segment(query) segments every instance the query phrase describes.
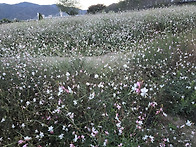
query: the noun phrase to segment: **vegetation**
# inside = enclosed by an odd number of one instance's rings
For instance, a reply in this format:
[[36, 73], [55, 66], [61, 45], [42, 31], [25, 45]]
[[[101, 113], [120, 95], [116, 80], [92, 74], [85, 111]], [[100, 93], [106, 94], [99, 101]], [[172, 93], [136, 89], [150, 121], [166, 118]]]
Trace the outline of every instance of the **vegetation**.
[[0, 145], [4, 147], [11, 146], [71, 146], [116, 146], [120, 147], [141, 146], [195, 146], [196, 124], [195, 118], [196, 106], [196, 81], [195, 77], [196, 69], [196, 6], [186, 6], [119, 13], [113, 13], [61, 18], [45, 19], [41, 21], [24, 22], [0, 25], [0, 126]]
[[102, 11], [106, 8], [106, 6], [102, 4], [96, 4], [98, 5], [93, 5], [88, 8], [87, 13], [95, 14]]
[[16, 19], [14, 20], [10, 20], [5, 18], [0, 20], [0, 24], [4, 24], [16, 22], [18, 22], [20, 21]]
[[119, 3], [113, 4], [109, 6], [105, 9], [106, 12], [110, 11], [119, 12], [117, 11], [133, 10], [144, 9], [153, 8], [157, 8], [169, 6], [173, 5], [190, 4], [194, 4], [196, 3], [195, 0], [123, 0], [119, 1]]
[[78, 13], [78, 8], [77, 10], [76, 6], [78, 2], [77, 0], [59, 0], [59, 3], [58, 1], [57, 5], [62, 12], [65, 12], [69, 15], [77, 15]]

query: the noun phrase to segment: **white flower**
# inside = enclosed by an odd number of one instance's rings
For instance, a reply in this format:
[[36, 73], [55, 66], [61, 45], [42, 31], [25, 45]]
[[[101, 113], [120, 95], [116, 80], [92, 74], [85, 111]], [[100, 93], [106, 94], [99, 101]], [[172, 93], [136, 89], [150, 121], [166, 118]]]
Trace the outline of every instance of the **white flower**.
[[104, 88], [104, 83], [100, 82], [98, 85], [99, 88]]
[[23, 129], [25, 126], [24, 122], [21, 126]]
[[128, 68], [128, 67], [125, 63], [123, 66], [124, 68]]
[[26, 103], [27, 106], [31, 104], [30, 103], [28, 100]]
[[73, 101], [74, 105], [77, 105], [77, 100], [75, 100]]
[[186, 125], [182, 125], [181, 127], [180, 125], [180, 128], [184, 128], [185, 126]]
[[187, 126], [191, 126], [192, 124], [188, 119], [186, 123]]
[[66, 72], [66, 76], [69, 77], [70, 75], [70, 73], [68, 72]]
[[5, 118], [2, 118], [1, 123], [5, 121]]
[[148, 136], [149, 135], [146, 135], [141, 139], [146, 140], [147, 140]]
[[44, 137], [44, 133], [42, 132], [40, 132], [39, 136], [41, 137], [39, 138], [43, 138]]
[[12, 128], [15, 128], [15, 126], [16, 125], [12, 124]]
[[25, 139], [23, 140], [28, 141], [32, 139], [32, 138], [27, 136], [23, 138]]
[[150, 135], [149, 138], [150, 138], [152, 143], [154, 142], [154, 137]]
[[137, 119], [136, 123], [141, 126], [143, 123], [142, 121], [138, 121]]
[[167, 117], [167, 114], [163, 112], [163, 116]]
[[115, 125], [119, 128], [121, 127], [121, 122], [120, 122]]
[[34, 97], [33, 102], [36, 102], [36, 98], [35, 99]]
[[73, 93], [72, 89], [68, 86], [68, 89], [69, 93], [73, 94], [71, 93]]
[[72, 140], [75, 142], [77, 142], [78, 138], [78, 137], [75, 133], [75, 138]]
[[98, 132], [93, 126], [91, 135], [94, 137], [98, 134]]
[[136, 82], [132, 88], [132, 91], [136, 91], [137, 87], [137, 83]]
[[68, 112], [67, 115], [68, 116], [72, 119], [74, 118], [74, 113], [70, 112]]
[[99, 77], [98, 74], [95, 74], [94, 78], [97, 79]]
[[90, 100], [92, 100], [95, 96], [95, 92], [94, 92], [90, 94], [89, 99]]
[[62, 94], [61, 93], [63, 92], [63, 87], [61, 86], [59, 86], [59, 89], [58, 96]]
[[48, 88], [46, 92], [48, 93], [46, 94], [50, 94], [50, 90]]
[[35, 74], [35, 72], [32, 72], [33, 77]]
[[60, 139], [63, 139], [64, 134], [62, 134], [58, 136]]
[[143, 96], [143, 97], [147, 95], [148, 89], [146, 89], [145, 87], [141, 89], [141, 96]]
[[51, 132], [53, 132], [53, 126], [49, 126], [51, 127], [48, 127], [48, 131]]
[[103, 146], [106, 146], [108, 141], [106, 138], [103, 144]]

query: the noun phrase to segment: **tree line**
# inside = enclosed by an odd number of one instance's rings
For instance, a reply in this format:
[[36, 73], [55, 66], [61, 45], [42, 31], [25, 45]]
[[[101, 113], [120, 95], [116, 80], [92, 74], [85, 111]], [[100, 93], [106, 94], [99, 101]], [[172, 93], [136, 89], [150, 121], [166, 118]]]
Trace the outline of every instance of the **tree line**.
[[[127, 10], [142, 9], [150, 8], [155, 7], [159, 7], [166, 6], [174, 4], [180, 4], [185, 3], [196, 2], [196, 0], [119, 0], [119, 2], [117, 3], [111, 4], [111, 5], [107, 7], [103, 4], [101, 4], [93, 5], [88, 8], [87, 13], [95, 14], [96, 13], [113, 11], [115, 12]], [[78, 0], [59, 0], [57, 4], [57, 5], [62, 12], [66, 12], [69, 15], [77, 15], [79, 9], [77, 8]]]

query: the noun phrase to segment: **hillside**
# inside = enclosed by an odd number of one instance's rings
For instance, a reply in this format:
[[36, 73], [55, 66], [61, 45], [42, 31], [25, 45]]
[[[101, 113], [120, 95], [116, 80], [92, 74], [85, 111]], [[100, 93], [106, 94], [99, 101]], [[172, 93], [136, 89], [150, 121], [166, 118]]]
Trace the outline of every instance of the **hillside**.
[[101, 146], [114, 147], [183, 147], [196, 146], [196, 21], [196, 5], [188, 5], [184, 6], [176, 6], [138, 11], [130, 11], [119, 13], [100, 14], [46, 19], [39, 21], [27, 21], [0, 25], [0, 125], [0, 146], [12, 146], [75, 147]]
[[174, 5], [192, 4], [196, 4], [196, 0], [124, 0], [117, 3], [114, 3], [108, 6], [105, 10], [107, 12], [112, 11], [116, 12], [120, 11], [131, 10], [148, 9], [151, 8], [164, 7]]
[[[36, 19], [37, 17], [37, 13], [40, 13], [46, 16], [52, 15], [53, 16], [59, 16], [59, 9], [55, 4], [53, 5], [41, 5], [25, 2], [17, 4], [9, 5], [11, 4], [0, 4], [0, 19], [6, 18], [11, 20], [15, 19], [15, 18], [19, 20]], [[83, 14], [86, 12], [80, 9], [79, 14]]]

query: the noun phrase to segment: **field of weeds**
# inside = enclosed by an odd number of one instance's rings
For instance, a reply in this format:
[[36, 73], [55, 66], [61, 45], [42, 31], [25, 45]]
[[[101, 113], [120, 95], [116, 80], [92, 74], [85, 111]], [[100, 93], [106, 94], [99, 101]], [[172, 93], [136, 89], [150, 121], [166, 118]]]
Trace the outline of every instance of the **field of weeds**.
[[184, 6], [128, 12], [91, 15], [71, 17], [46, 19], [42, 21], [21, 22], [17, 23], [0, 25], [0, 146], [7, 147], [17, 146], [28, 147], [85, 147], [89, 146], [94, 147], [106, 146], [111, 147], [139, 147], [152, 146], [187, 147], [196, 146], [196, 29], [196, 5]]

